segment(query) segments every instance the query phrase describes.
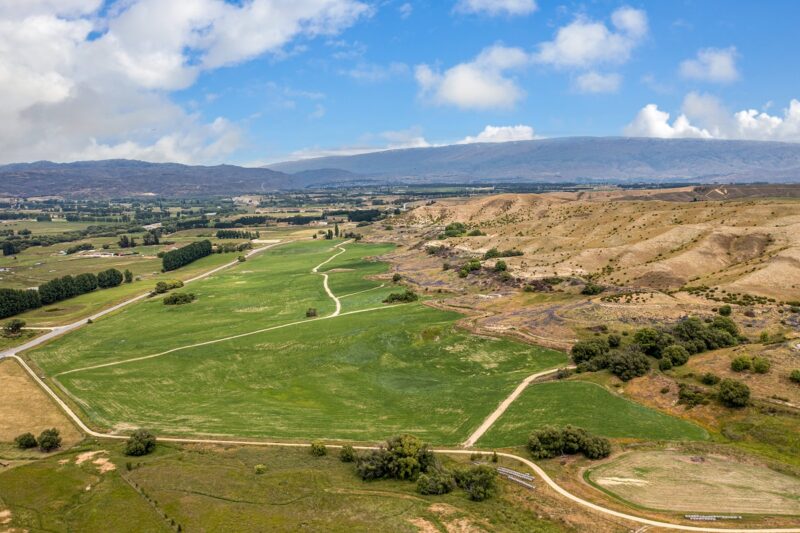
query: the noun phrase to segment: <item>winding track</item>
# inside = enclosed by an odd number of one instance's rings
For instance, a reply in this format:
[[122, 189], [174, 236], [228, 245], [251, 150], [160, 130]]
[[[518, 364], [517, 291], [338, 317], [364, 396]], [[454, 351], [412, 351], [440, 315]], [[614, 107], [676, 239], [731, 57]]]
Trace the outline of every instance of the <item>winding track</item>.
[[312, 273], [323, 275], [323, 286], [327, 294], [335, 302], [335, 310], [332, 315], [329, 315], [330, 318], [337, 316], [341, 313], [341, 303], [339, 298], [333, 293], [329, 287], [329, 275], [325, 272], [321, 273], [317, 271], [323, 266], [342, 254], [346, 252], [346, 249], [342, 246], [349, 243], [353, 240], [348, 240], [334, 246], [334, 248], [338, 248], [340, 251], [318, 265], [312, 269]]
[[[540, 467], [528, 459], [499, 451], [498, 455], [521, 463], [533, 470], [550, 488], [565, 498], [577, 504], [599, 513], [642, 524], [671, 530], [716, 533], [800, 533], [800, 528], [774, 528], [758, 529], [736, 528], [717, 528], [674, 524], [631, 515], [598, 505], [574, 495], [561, 487]], [[88, 435], [101, 439], [128, 440], [126, 435], [115, 435], [97, 432], [88, 427], [78, 416], [15, 352], [28, 348], [18, 347], [1, 353], [0, 358], [7, 357], [16, 360], [39, 386], [43, 389], [81, 430]], [[463, 446], [471, 446], [496, 420], [533, 380], [556, 371], [556, 369], [537, 373], [527, 377], [500, 405], [466, 441]], [[284, 447], [309, 447], [311, 443], [289, 443], [260, 441], [158, 437], [163, 442], [232, 445], [242, 445]], [[371, 311], [388, 307], [368, 309], [341, 314], [339, 300], [329, 289], [327, 283], [327, 274], [324, 274], [326, 291], [337, 304], [337, 312], [315, 320], [323, 320], [363, 312]], [[461, 455], [474, 453], [470, 450], [434, 449], [436, 453]], [[99, 317], [140, 299], [147, 295], [142, 295], [95, 315]], [[190, 281], [200, 279], [239, 262], [235, 261], [191, 279]], [[345, 242], [336, 246], [341, 251], [311, 270], [316, 274], [318, 269], [345, 251], [341, 247]], [[56, 334], [64, 333], [85, 324], [85, 320], [65, 327]], [[24, 347], [32, 347], [44, 342], [46, 335], [33, 340], [41, 340], [37, 343], [27, 343]], [[373, 446], [355, 446], [359, 449], [366, 450], [378, 449]], [[97, 366], [93, 368], [134, 361], [129, 360]], [[251, 251], [248, 256], [261, 251], [274, 245]], [[233, 338], [255, 334], [252, 332], [228, 338]], [[134, 359], [139, 360], [157, 356], [157, 355]], [[287, 324], [266, 330], [289, 326]], [[219, 340], [195, 345], [201, 346]], [[340, 445], [329, 445], [337, 449]]]

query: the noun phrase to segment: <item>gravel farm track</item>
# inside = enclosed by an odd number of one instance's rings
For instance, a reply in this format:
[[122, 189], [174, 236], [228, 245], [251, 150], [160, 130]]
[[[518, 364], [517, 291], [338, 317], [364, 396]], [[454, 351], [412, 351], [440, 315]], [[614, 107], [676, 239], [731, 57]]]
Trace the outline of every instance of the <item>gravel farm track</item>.
[[[566, 499], [593, 511], [647, 526], [680, 531], [737, 533], [800, 533], [800, 528], [719, 528], [669, 523], [628, 514], [601, 506], [580, 498], [561, 487], [540, 467], [530, 460], [513, 454], [498, 452], [499, 456], [521, 463], [532, 470], [553, 490]], [[57, 328], [20, 346], [0, 352], [0, 359], [9, 358], [16, 360], [30, 376], [55, 402], [84, 434], [100, 439], [127, 440], [128, 436], [103, 433], [92, 430], [33, 370], [17, 353], [34, 347], [85, 325], [88, 320], [82, 320], [71, 324]], [[550, 370], [529, 376], [515, 389], [464, 443], [464, 447], [471, 447], [484, 432], [488, 430], [506, 409], [532, 381], [555, 370]], [[309, 447], [311, 443], [293, 443], [247, 440], [205, 439], [168, 437], [158, 437], [164, 442], [194, 444], [259, 446], [282, 447]], [[317, 272], [319, 268], [347, 250], [343, 246], [347, 241], [333, 247], [339, 250], [330, 258], [316, 267], [311, 271], [323, 275], [326, 293], [336, 302], [336, 310], [330, 315], [315, 320], [323, 320], [354, 313], [340, 313], [341, 303], [328, 287], [326, 274]], [[94, 320], [142, 299], [148, 295], [143, 294], [92, 315], [89, 319]], [[238, 264], [238, 260], [213, 269], [187, 281], [192, 282]], [[473, 454], [471, 449], [434, 449], [436, 453], [456, 455]], [[272, 247], [292, 241], [284, 241], [259, 248], [247, 253], [248, 257]], [[377, 449], [373, 446], [356, 446], [357, 449], [366, 450]], [[369, 312], [383, 308], [362, 309], [355, 312]], [[128, 360], [109, 364], [122, 364]], [[331, 448], [338, 448], [338, 445], [330, 445]], [[279, 327], [287, 327], [293, 324], [287, 324]]]

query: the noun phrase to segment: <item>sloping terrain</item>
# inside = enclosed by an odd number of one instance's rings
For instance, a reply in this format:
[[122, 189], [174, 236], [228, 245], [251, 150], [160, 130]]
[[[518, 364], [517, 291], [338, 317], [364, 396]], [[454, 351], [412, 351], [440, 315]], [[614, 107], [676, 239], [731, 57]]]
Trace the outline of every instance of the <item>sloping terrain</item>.
[[442, 201], [419, 207], [404, 216], [412, 227], [440, 226], [457, 221], [481, 229], [487, 236], [452, 238], [446, 242], [460, 250], [482, 253], [491, 248], [522, 250], [525, 255], [506, 259], [514, 275], [525, 278], [553, 276], [595, 276], [602, 284], [647, 289], [674, 290], [686, 285], [706, 285], [723, 291], [753, 294], [784, 300], [800, 299], [800, 202], [794, 199], [768, 198], [725, 201], [663, 201], [651, 199], [652, 191], [642, 192], [617, 192], [557, 193], [539, 195], [508, 194], [486, 197]]

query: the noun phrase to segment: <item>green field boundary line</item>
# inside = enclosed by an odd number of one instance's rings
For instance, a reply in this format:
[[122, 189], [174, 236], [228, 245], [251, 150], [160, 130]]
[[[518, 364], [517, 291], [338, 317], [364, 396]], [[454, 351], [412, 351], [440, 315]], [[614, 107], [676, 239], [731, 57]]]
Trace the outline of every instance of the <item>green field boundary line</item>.
[[[504, 452], [497, 452], [497, 455], [520, 463], [528, 467], [537, 475], [553, 490], [561, 496], [581, 506], [596, 512], [637, 523], [671, 530], [713, 533], [800, 533], [800, 528], [718, 528], [686, 525], [660, 521], [634, 515], [610, 509], [583, 499], [571, 493], [556, 483], [544, 470], [529, 459]], [[19, 356], [12, 355], [32, 378], [78, 426], [85, 434], [101, 439], [126, 440], [130, 437], [124, 435], [113, 435], [92, 431], [65, 402], [45, 383], [36, 374]], [[283, 442], [213, 439], [205, 439], [170, 437], [158, 437], [159, 441], [181, 444], [199, 444], [304, 448], [310, 447], [311, 443], [300, 442], [290, 443]], [[448, 455], [472, 455], [475, 451], [460, 449], [436, 448], [433, 452]], [[378, 450], [378, 446], [353, 446], [356, 450]], [[342, 448], [340, 444], [330, 444], [330, 448]]]

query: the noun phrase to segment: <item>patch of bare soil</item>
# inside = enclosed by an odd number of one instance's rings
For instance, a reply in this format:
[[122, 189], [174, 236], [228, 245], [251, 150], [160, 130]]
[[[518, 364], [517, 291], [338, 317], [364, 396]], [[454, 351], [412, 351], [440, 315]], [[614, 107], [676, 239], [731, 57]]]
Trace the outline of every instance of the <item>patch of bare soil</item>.
[[439, 529], [431, 522], [422, 518], [419, 517], [410, 519], [407, 521], [416, 527], [420, 533], [440, 533]]

